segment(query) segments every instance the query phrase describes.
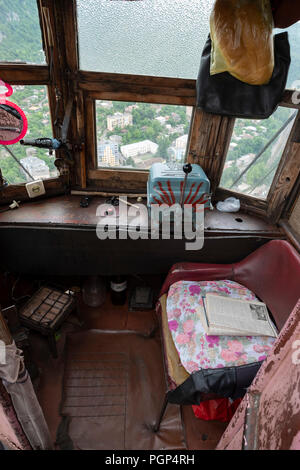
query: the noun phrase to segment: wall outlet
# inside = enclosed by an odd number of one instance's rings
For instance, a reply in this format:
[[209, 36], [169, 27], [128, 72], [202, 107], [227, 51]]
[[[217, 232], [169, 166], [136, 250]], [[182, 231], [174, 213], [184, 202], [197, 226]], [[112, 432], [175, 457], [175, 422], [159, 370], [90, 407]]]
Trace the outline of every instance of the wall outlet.
[[45, 190], [44, 185], [42, 180], [38, 180], [36, 181], [30, 182], [26, 184], [26, 189], [28, 194], [30, 198], [34, 198], [39, 196], [45, 194], [46, 191]]

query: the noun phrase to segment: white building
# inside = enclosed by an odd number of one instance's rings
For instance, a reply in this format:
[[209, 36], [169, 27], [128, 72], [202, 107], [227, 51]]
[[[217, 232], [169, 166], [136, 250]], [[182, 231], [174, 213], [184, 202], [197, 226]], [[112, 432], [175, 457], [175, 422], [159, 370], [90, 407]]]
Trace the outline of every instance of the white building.
[[113, 131], [116, 127], [123, 128], [129, 125], [132, 125], [133, 120], [132, 119], [132, 114], [128, 113], [122, 113], [118, 112], [113, 115], [107, 116], [107, 128], [109, 131]]
[[233, 163], [234, 165], [234, 160], [229, 160], [228, 162], [227, 160], [224, 166], [224, 170], [225, 169], [232, 167]]
[[172, 146], [173, 147], [169, 147], [168, 151], [168, 155], [169, 155], [171, 161], [182, 162], [184, 159], [186, 151], [186, 148], [180, 148]]
[[156, 120], [162, 125], [164, 125], [166, 122], [166, 118], [162, 116], [159, 116], [154, 119]]
[[187, 145], [188, 135], [189, 134], [186, 134], [179, 137], [175, 140], [175, 147], [179, 149], [185, 149]]
[[245, 183], [240, 183], [238, 186], [238, 191], [242, 193], [247, 193], [250, 189], [251, 191], [251, 186]]
[[[38, 157], [30, 156], [31, 157], [26, 157], [20, 160], [21, 163], [33, 178], [35, 180], [45, 179], [50, 178], [50, 172], [49, 168], [45, 162], [39, 158]], [[27, 181], [31, 181], [31, 180], [27, 174], [28, 173], [25, 173]]]
[[255, 154], [251, 153], [252, 154], [249, 154], [242, 156], [237, 159], [236, 163], [238, 167], [239, 168], [248, 166], [252, 161], [255, 157]]
[[183, 134], [184, 130], [184, 125], [182, 124], [177, 125], [174, 129], [174, 131], [179, 133], [182, 134]]
[[186, 109], [186, 114], [187, 118], [188, 118], [190, 119], [192, 115], [193, 107], [191, 106], [187, 106]]
[[97, 104], [97, 106], [100, 106], [104, 108], [109, 109], [113, 107], [113, 103], [110, 101], [98, 101]]
[[116, 144], [120, 145], [122, 141], [122, 137], [118, 135], [114, 135], [116, 134], [112, 135], [109, 138], [110, 141], [114, 143], [118, 143]]
[[126, 158], [133, 157], [137, 156], [137, 155], [149, 153], [154, 154], [156, 153], [159, 145], [149, 140], [145, 140], [143, 141], [142, 141], [131, 144], [121, 146], [121, 152]]
[[98, 144], [97, 150], [98, 164], [99, 166], [103, 165], [114, 166], [118, 166], [119, 164], [119, 144], [111, 140], [108, 140], [104, 141], [100, 141]]

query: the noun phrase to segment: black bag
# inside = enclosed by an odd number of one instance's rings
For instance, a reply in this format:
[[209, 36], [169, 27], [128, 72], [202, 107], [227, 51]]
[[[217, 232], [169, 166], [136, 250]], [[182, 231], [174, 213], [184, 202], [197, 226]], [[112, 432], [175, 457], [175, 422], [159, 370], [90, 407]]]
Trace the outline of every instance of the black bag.
[[274, 36], [274, 46], [275, 64], [273, 73], [270, 82], [265, 85], [249, 85], [237, 79], [227, 72], [221, 73], [214, 75], [210, 75], [210, 66], [211, 40], [209, 36], [204, 48], [202, 55], [200, 67], [196, 85], [197, 91], [197, 99], [196, 106], [206, 112], [210, 113], [243, 118], [260, 119], [267, 119], [276, 109], [283, 96], [287, 80], [289, 68], [291, 60], [290, 55], [290, 48], [287, 31]]
[[243, 397], [253, 381], [263, 361], [238, 366], [224, 367], [216, 369], [203, 369], [193, 372], [183, 383], [173, 390], [168, 391], [168, 401], [171, 403], [186, 405], [200, 404], [202, 402], [211, 399], [228, 397], [234, 400]]

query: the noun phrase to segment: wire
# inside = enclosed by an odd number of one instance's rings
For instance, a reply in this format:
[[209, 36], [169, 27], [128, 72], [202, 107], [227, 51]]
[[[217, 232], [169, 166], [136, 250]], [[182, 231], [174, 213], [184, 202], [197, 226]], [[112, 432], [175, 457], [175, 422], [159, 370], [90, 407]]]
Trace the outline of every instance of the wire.
[[29, 172], [17, 158], [13, 153], [6, 145], [2, 144], [3, 146], [12, 157], [23, 170], [30, 178], [33, 182], [35, 180]]
[[260, 184], [262, 182], [277, 168], [278, 164], [278, 161], [271, 169], [268, 173], [263, 176], [255, 185], [248, 194], [251, 194]]
[[244, 175], [263, 154], [267, 149], [276, 139], [288, 125], [296, 116], [298, 112], [297, 110], [296, 112], [292, 114], [284, 124], [273, 136], [262, 149], [254, 158], [250, 164], [244, 169], [238, 177], [232, 184], [229, 189], [232, 189], [237, 183]]
[[20, 201], [18, 202], [14, 200], [8, 207], [0, 210], [0, 213], [3, 213], [7, 211], [12, 210], [19, 208], [19, 205]]

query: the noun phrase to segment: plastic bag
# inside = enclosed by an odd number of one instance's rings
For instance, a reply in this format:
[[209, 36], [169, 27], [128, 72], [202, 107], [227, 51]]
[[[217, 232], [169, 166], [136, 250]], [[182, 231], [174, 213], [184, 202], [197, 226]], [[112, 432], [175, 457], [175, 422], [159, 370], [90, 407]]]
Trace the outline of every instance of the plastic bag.
[[277, 108], [282, 98], [286, 86], [291, 59], [290, 54], [290, 48], [287, 31], [274, 36], [274, 43], [275, 65], [271, 80], [268, 84], [257, 86], [250, 85], [239, 80], [227, 72], [213, 75], [210, 75], [211, 49], [211, 41], [210, 37], [208, 38], [203, 51], [196, 84], [197, 94], [196, 106], [207, 113], [220, 114], [218, 115], [238, 117], [245, 119], [266, 119], [272, 115]]
[[200, 419], [208, 421], [213, 420], [224, 422], [229, 422], [233, 416], [242, 399], [239, 398], [232, 402], [227, 398], [222, 398], [220, 399], [210, 400], [203, 402], [199, 405], [192, 405], [193, 410], [196, 417]]
[[238, 212], [240, 209], [240, 201], [237, 199], [233, 197], [229, 197], [223, 201], [219, 201], [216, 206], [217, 210], [221, 211], [222, 212]]
[[272, 31], [273, 29], [273, 19], [270, 0], [216, 0], [210, 19], [210, 31], [212, 42], [210, 73], [212, 75], [224, 72], [228, 72], [236, 78], [246, 83], [253, 85], [262, 85], [268, 83], [271, 79], [274, 68], [274, 44]]

